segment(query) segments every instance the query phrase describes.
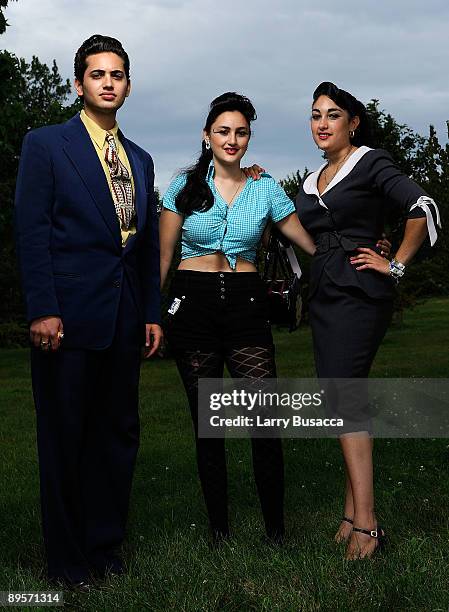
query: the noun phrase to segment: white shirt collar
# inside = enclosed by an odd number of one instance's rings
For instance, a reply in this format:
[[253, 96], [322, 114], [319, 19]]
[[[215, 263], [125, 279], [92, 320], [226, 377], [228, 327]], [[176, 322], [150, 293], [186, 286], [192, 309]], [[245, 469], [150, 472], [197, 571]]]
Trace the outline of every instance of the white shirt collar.
[[321, 201], [322, 196], [344, 179], [352, 171], [355, 166], [366, 153], [372, 149], [366, 146], [361, 146], [348, 158], [324, 190], [320, 196], [317, 185], [320, 174], [327, 164], [327, 162], [323, 163], [317, 170], [309, 175], [305, 180], [303, 184], [304, 192], [310, 195], [316, 195], [319, 199], [321, 205], [327, 208], [327, 206]]

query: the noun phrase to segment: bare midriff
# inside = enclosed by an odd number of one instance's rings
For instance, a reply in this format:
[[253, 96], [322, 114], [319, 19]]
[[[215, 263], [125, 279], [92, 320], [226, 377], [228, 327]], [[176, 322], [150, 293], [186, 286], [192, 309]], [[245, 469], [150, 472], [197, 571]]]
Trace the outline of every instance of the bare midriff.
[[256, 268], [253, 263], [238, 257], [236, 263], [236, 268], [233, 270], [230, 266], [224, 254], [218, 252], [211, 254], [196, 257], [192, 257], [182, 260], [178, 267], [178, 270], [185, 270], [209, 272], [257, 272]]

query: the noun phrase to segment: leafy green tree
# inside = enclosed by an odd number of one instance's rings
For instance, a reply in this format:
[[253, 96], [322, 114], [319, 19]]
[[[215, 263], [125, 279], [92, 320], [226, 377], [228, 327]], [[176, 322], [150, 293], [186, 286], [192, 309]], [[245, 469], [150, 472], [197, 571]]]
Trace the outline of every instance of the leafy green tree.
[[[401, 170], [420, 184], [437, 203], [440, 211], [443, 227], [447, 226], [445, 220], [449, 219], [449, 146], [440, 144], [435, 128], [430, 124], [428, 137], [417, 134], [406, 125], [398, 123], [391, 115], [380, 109], [378, 100], [372, 100], [367, 106], [372, 128], [374, 146], [388, 150], [396, 161]], [[435, 247], [431, 249], [428, 242], [422, 247], [399, 285], [399, 303], [405, 305], [412, 303], [418, 298], [435, 295], [447, 295], [449, 291], [449, 278], [447, 272], [449, 264], [449, 246], [447, 232], [439, 231], [439, 236]], [[388, 234], [393, 243], [393, 254], [397, 248], [401, 239], [405, 220], [391, 217], [387, 228]]]
[[6, 20], [4, 16], [3, 11], [7, 6], [8, 4], [8, 0], [0, 0], [0, 34], [2, 34], [6, 31], [6, 27], [9, 25]]
[[54, 61], [51, 67], [40, 62], [37, 57], [33, 57], [30, 64], [7, 51], [0, 51], [0, 107], [2, 111], [0, 115], [0, 256], [2, 263], [0, 270], [0, 293], [2, 297], [0, 304], [0, 321], [23, 321], [23, 308], [21, 299], [14, 251], [13, 228], [13, 205], [15, 186], [22, 141], [24, 136], [28, 130], [45, 125], [62, 122], [74, 114], [80, 107], [78, 101], [70, 105], [65, 104], [71, 92], [70, 80], [63, 80]]
[[289, 174], [285, 179], [281, 179], [279, 182], [281, 186], [284, 190], [289, 198], [294, 201], [299, 190], [300, 186], [305, 178], [309, 172], [306, 167], [302, 175], [300, 174], [299, 170], [290, 176]]

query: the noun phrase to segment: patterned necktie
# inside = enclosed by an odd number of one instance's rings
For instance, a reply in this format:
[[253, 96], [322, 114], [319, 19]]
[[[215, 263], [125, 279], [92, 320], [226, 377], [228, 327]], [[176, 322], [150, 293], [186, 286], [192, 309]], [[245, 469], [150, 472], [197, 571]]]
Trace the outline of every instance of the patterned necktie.
[[106, 140], [108, 145], [105, 152], [105, 160], [109, 168], [112, 187], [112, 194], [117, 215], [120, 223], [121, 229], [128, 230], [135, 215], [134, 199], [130, 174], [125, 166], [118, 157], [116, 143], [113, 135], [107, 132]]

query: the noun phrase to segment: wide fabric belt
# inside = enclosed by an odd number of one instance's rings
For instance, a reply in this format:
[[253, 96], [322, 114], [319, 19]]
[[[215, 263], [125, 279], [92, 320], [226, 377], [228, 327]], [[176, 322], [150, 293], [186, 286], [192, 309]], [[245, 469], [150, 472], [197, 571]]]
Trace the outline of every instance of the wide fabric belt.
[[317, 248], [317, 253], [325, 253], [332, 249], [342, 248], [346, 252], [354, 252], [358, 247], [365, 246], [372, 246], [376, 243], [375, 239], [371, 240], [364, 238], [360, 238], [344, 236], [335, 230], [331, 232], [322, 232], [315, 237], [315, 244]]

